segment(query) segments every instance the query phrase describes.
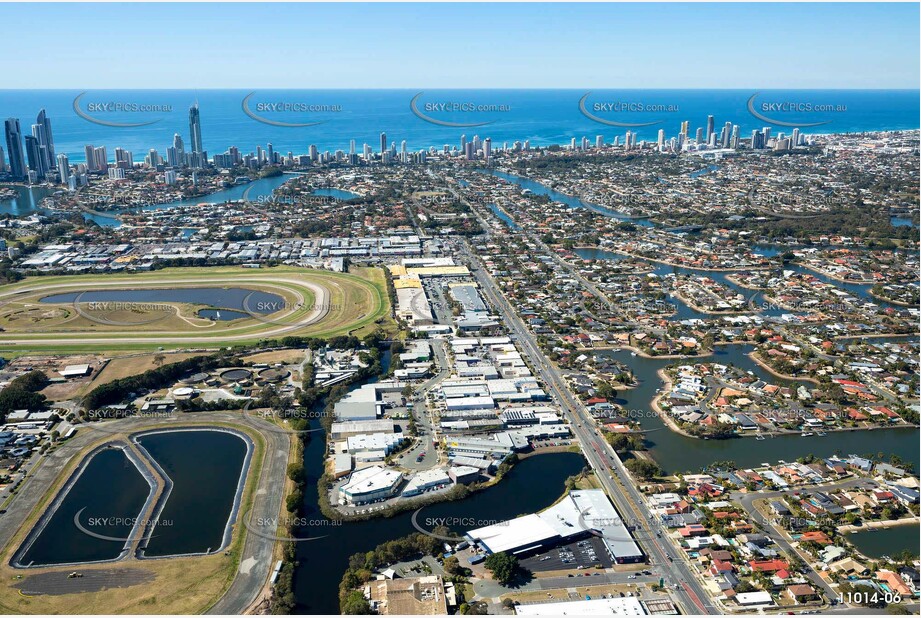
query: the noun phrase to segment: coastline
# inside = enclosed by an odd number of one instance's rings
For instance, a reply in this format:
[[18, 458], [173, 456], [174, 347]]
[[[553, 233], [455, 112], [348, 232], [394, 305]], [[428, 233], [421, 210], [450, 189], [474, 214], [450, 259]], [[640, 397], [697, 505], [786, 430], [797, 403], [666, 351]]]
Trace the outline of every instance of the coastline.
[[869, 521], [859, 526], [851, 525], [838, 526], [838, 531], [847, 534], [852, 534], [881, 529], [885, 529], [908, 525], [916, 525], [921, 524], [921, 517], [917, 516], [902, 518], [895, 520]]

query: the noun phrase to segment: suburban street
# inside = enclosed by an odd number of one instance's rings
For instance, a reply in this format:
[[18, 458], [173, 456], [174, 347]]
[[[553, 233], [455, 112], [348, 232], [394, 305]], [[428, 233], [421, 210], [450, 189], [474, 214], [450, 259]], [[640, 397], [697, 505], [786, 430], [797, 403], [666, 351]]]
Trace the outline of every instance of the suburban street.
[[[728, 497], [733, 501], [740, 503], [752, 520], [756, 522], [771, 539], [786, 553], [791, 556], [800, 556], [808, 566], [807, 575], [812, 582], [823, 590], [828, 599], [836, 599], [839, 593], [812, 568], [808, 561], [794, 548], [787, 537], [770, 519], [763, 517], [754, 504], [756, 500], [773, 500], [790, 494], [795, 490], [791, 489], [784, 491], [778, 491], [751, 493], [734, 492]], [[869, 483], [866, 479], [855, 478], [831, 484], [809, 487], [808, 491], [834, 491], [864, 486]]]

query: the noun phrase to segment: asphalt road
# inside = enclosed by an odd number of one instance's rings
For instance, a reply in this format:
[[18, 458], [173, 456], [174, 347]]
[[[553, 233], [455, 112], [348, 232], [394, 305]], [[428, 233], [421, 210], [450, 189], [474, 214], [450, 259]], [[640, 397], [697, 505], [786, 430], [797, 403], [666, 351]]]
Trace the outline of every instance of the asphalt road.
[[[532, 361], [533, 366], [561, 406], [570, 421], [572, 430], [581, 443], [584, 454], [608, 494], [614, 500], [622, 518], [635, 524], [635, 536], [651, 560], [662, 569], [664, 577], [680, 605], [684, 607], [685, 613], [696, 614], [722, 613], [712, 602], [697, 579], [696, 573], [685, 561], [684, 553], [659, 536], [664, 529], [649, 510], [629, 476], [620, 459], [598, 433], [593, 422], [580, 402], [573, 397], [559, 372], [540, 351], [534, 338], [492, 280], [479, 266], [466, 241], [460, 247], [481, 289], [489, 301], [503, 316], [511, 331]], [[620, 483], [613, 481], [616, 475]]]

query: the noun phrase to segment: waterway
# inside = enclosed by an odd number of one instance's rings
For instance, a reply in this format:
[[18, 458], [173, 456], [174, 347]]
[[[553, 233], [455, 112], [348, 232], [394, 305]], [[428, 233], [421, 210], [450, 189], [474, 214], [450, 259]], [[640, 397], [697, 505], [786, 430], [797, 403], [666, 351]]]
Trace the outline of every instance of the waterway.
[[[337, 527], [317, 525], [301, 530], [301, 537], [327, 535], [318, 539], [299, 543], [297, 556], [300, 563], [295, 575], [296, 614], [339, 614], [337, 587], [348, 565], [348, 558], [355, 553], [370, 551], [379, 544], [416, 532], [411, 522], [412, 511], [391, 518], [349, 523]], [[536, 456], [523, 460], [495, 486], [477, 493], [461, 501], [442, 503], [424, 509], [416, 520], [421, 523], [430, 518], [469, 518], [475, 520], [503, 521], [520, 515], [542, 510], [556, 501], [565, 489], [565, 479], [584, 469], [584, 457], [575, 453], [558, 453]], [[305, 464], [308, 470], [308, 485], [305, 520], [322, 520], [311, 485], [315, 485], [322, 470], [323, 440], [317, 437], [312, 440], [305, 454]]]
[[9, 185], [9, 187], [17, 191], [18, 195], [12, 199], [0, 200], [0, 214], [9, 214], [17, 216], [22, 216], [31, 214], [37, 211], [41, 210], [39, 204], [41, 200], [53, 194], [54, 190], [44, 187], [30, 187], [18, 185]]
[[173, 484], [144, 553], [150, 557], [215, 551], [222, 546], [228, 521], [234, 513], [234, 506], [247, 453], [247, 444], [240, 436], [224, 431], [195, 430], [191, 431], [166, 431], [141, 435], [136, 439], [170, 478]]
[[479, 172], [492, 175], [517, 185], [523, 189], [526, 189], [537, 195], [545, 195], [555, 202], [562, 203], [571, 208], [584, 208], [612, 218], [626, 220], [644, 227], [652, 227], [653, 223], [646, 219], [631, 217], [621, 212], [595, 204], [584, 201], [576, 197], [559, 192], [531, 179], [491, 169], [478, 169]]
[[[221, 203], [246, 199], [250, 201], [271, 198], [274, 190], [292, 178], [292, 175], [281, 175], [254, 180], [249, 183], [234, 186], [203, 196], [144, 206], [140, 208], [115, 209], [106, 212], [84, 213], [84, 219], [105, 227], [119, 227], [122, 223], [116, 216], [129, 212], [160, 210], [181, 207], [193, 207], [203, 203]], [[20, 216], [43, 210], [39, 206], [40, 200], [52, 194], [52, 190], [42, 186], [30, 187], [17, 186], [20, 196], [11, 200], [0, 200], [0, 213], [8, 213]], [[317, 189], [315, 195], [326, 195], [339, 199], [350, 199], [358, 195], [336, 189]]]
[[908, 549], [917, 559], [919, 552], [919, 525], [905, 525], [882, 529], [868, 529], [864, 531], [848, 534], [848, 540], [863, 554], [870, 558], [880, 558], [884, 556], [891, 556]]
[[317, 188], [311, 193], [316, 196], [330, 197], [336, 200], [345, 201], [361, 197], [359, 194], [335, 188]]
[[704, 440], [684, 436], [669, 429], [650, 406], [663, 385], [657, 374], [658, 370], [672, 364], [710, 362], [733, 365], [751, 373], [766, 382], [789, 386], [797, 386], [806, 382], [777, 378], [764, 370], [748, 356], [754, 346], [746, 345], [718, 346], [715, 354], [704, 359], [660, 359], [632, 356], [626, 351], [603, 351], [598, 354], [612, 356], [629, 367], [640, 382], [636, 388], [620, 391], [618, 402], [635, 416], [645, 432], [651, 455], [660, 466], [668, 472], [697, 472], [714, 461], [733, 461], [742, 466], [754, 466], [764, 463], [775, 463], [780, 460], [791, 461], [807, 455], [826, 456], [835, 454], [884, 455], [886, 460], [895, 453], [919, 469], [918, 429], [910, 428], [863, 431], [830, 432], [825, 436], [780, 435], [760, 441], [753, 438], [739, 438], [723, 440]]
[[487, 205], [493, 213], [508, 226], [511, 230], [517, 230], [521, 227], [515, 222], [513, 218], [495, 204], [491, 203]]
[[[150, 487], [137, 468], [125, 455], [121, 449], [106, 448], [93, 455], [74, 484], [66, 494], [55, 512], [19, 562], [24, 565], [64, 564], [117, 559], [132, 534], [132, 528], [150, 492]], [[92, 534], [80, 530], [74, 522], [77, 516], [81, 526]], [[102, 540], [100, 536], [110, 537], [114, 540]], [[135, 538], [140, 538], [142, 533], [137, 533]]]
[[895, 227], [910, 227], [914, 225], [913, 220], [909, 217], [901, 217], [895, 216], [890, 219], [891, 224]]

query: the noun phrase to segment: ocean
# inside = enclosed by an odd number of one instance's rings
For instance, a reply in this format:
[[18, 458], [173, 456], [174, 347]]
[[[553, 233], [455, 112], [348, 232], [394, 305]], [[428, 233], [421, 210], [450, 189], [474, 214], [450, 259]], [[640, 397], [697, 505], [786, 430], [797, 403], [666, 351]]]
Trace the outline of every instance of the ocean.
[[56, 154], [66, 153], [71, 163], [84, 162], [84, 145], [105, 146], [111, 162], [116, 146], [132, 151], [136, 163], [153, 147], [163, 156], [175, 133], [181, 134], [187, 152], [191, 150], [188, 109], [194, 102], [199, 104], [204, 149], [212, 156], [235, 146], [244, 154], [271, 143], [276, 153], [306, 154], [311, 144], [321, 151], [348, 151], [353, 139], [359, 155], [365, 142], [378, 153], [382, 133], [400, 149], [404, 139], [409, 152], [435, 147], [460, 147], [461, 136], [491, 138], [494, 149], [528, 139], [532, 146], [562, 144], [585, 137], [593, 146], [598, 135], [608, 143], [632, 130], [639, 140], [656, 140], [660, 128], [668, 138], [678, 135], [682, 121], [688, 121], [688, 135], [693, 138], [698, 127], [706, 129], [707, 115], [713, 115], [717, 134], [726, 122], [739, 125], [741, 138], [748, 138], [753, 130], [772, 125], [772, 134], [791, 133], [795, 125], [807, 134], [919, 129], [919, 94], [917, 90], [601, 90], [273, 90], [97, 90], [85, 92], [65, 90], [0, 90], [0, 118], [19, 117], [25, 136], [40, 109], [45, 108], [51, 120]]

